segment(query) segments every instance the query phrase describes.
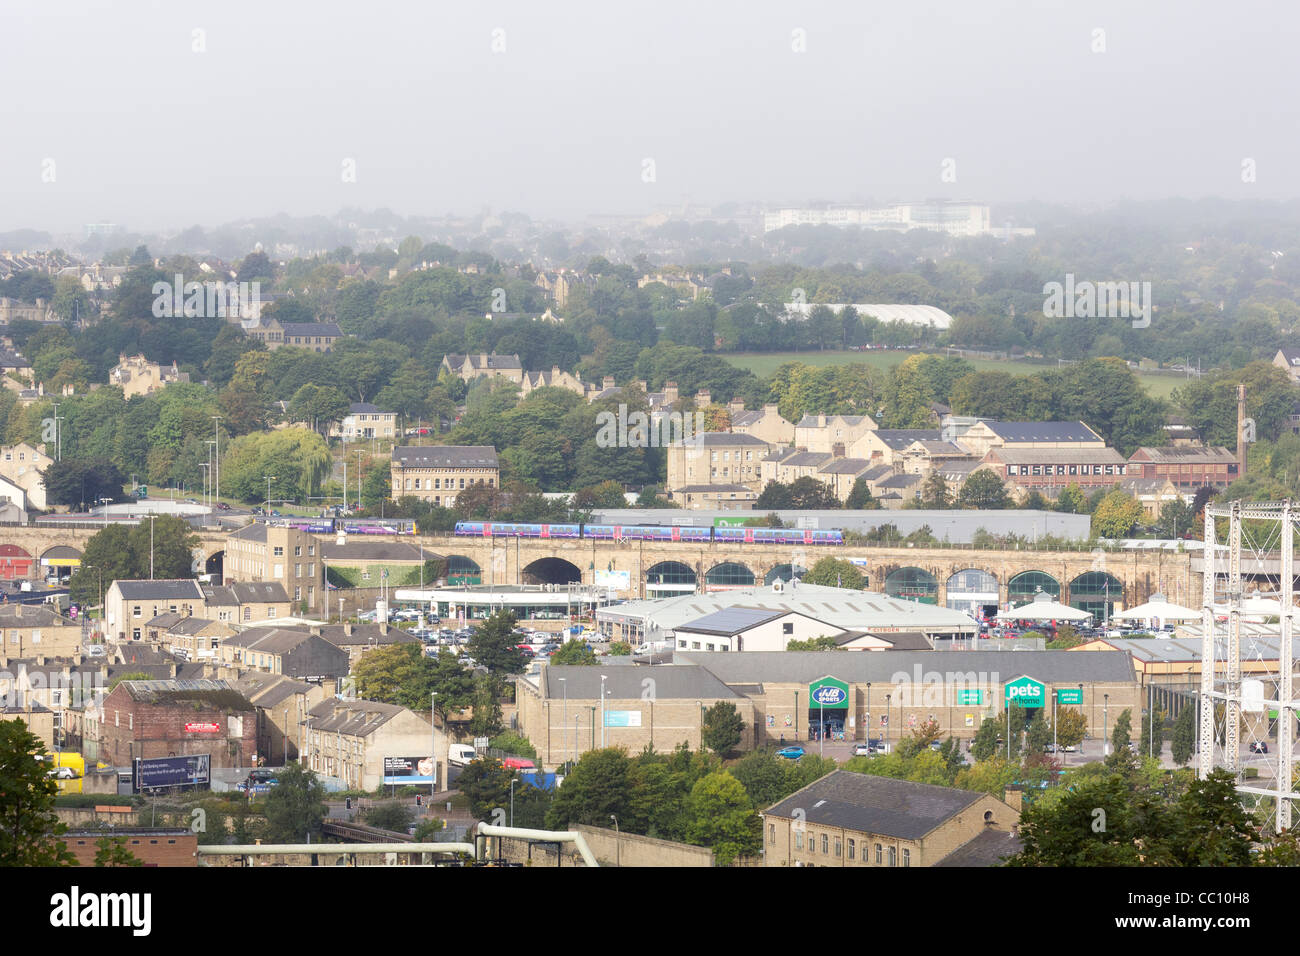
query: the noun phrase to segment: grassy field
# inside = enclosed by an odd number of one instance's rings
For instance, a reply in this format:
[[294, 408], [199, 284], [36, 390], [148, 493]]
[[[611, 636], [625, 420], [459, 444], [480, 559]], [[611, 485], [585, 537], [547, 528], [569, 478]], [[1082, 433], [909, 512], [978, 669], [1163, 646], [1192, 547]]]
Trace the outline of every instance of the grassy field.
[[[908, 350], [875, 350], [866, 352], [840, 351], [821, 351], [766, 353], [735, 353], [719, 355], [727, 362], [737, 367], [751, 371], [760, 378], [769, 376], [782, 364], [798, 362], [817, 367], [852, 364], [863, 364], [882, 370], [891, 368], [916, 352]], [[995, 360], [972, 358], [967, 360], [979, 371], [1003, 371], [1018, 375], [1028, 375], [1057, 367], [1055, 362], [1016, 360]], [[1181, 375], [1138, 372], [1138, 377], [1153, 397], [1168, 398], [1173, 390], [1187, 380]], [[946, 353], [939, 351], [933, 353], [941, 356]]]

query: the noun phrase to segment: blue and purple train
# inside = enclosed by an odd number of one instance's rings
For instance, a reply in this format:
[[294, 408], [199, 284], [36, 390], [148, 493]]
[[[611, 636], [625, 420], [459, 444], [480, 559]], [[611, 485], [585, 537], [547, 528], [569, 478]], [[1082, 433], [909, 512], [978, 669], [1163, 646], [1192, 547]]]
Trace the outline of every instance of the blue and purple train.
[[539, 538], [584, 538], [598, 540], [655, 541], [706, 544], [713, 542], [791, 545], [843, 545], [843, 532], [838, 529], [779, 529], [756, 527], [725, 528], [682, 526], [624, 526], [601, 524], [551, 524], [463, 521], [456, 524], [454, 534], [460, 536]]

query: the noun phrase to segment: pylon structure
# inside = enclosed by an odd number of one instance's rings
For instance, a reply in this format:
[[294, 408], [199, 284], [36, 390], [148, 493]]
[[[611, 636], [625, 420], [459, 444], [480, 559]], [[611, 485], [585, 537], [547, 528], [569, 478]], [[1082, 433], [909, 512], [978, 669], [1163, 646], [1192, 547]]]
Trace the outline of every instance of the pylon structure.
[[[1293, 631], [1295, 614], [1294, 533], [1300, 510], [1289, 501], [1277, 503], [1234, 503], [1222, 506], [1206, 505], [1204, 519], [1203, 587], [1198, 735], [1198, 776], [1204, 780], [1217, 766], [1234, 772], [1240, 793], [1270, 798], [1275, 811], [1272, 827], [1279, 832], [1291, 829], [1292, 803], [1300, 794], [1291, 791], [1297, 707], [1293, 691]], [[1242, 759], [1242, 744], [1249, 744], [1252, 755], [1271, 736], [1270, 727], [1277, 729], [1271, 782], [1263, 774], [1247, 778]], [[1251, 579], [1252, 591], [1248, 596], [1243, 583], [1243, 561]], [[1275, 645], [1277, 668], [1271, 667]], [[1251, 675], [1243, 680], [1243, 669]]]

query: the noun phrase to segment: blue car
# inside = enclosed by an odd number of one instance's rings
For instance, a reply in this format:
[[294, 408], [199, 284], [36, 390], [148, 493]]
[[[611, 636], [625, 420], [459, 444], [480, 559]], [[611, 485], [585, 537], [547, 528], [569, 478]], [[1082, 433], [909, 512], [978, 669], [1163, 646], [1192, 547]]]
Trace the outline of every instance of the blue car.
[[794, 760], [800, 759], [805, 753], [804, 747], [798, 746], [790, 746], [777, 750], [777, 756]]

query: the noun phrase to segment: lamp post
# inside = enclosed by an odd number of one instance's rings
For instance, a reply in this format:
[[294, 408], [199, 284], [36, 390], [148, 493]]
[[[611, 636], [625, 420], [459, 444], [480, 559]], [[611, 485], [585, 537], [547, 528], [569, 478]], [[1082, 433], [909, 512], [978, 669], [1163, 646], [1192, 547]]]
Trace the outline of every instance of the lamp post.
[[219, 499], [219, 423], [223, 417], [219, 415], [213, 415], [209, 416], [214, 420], [214, 427], [215, 447], [214, 460], [215, 464], [214, 473], [214, 501]]
[[619, 826], [616, 814], [611, 814], [611, 819], [614, 824], [616, 832], [616, 866], [621, 866], [621, 835], [619, 830]]
[[203, 479], [203, 486], [202, 495], [204, 503], [206, 509], [209, 491], [208, 492], [209, 485], [210, 463], [204, 462], [198, 465], [202, 469]]
[[866, 740], [868, 747], [868, 753], [870, 753], [870, 744], [871, 738], [870, 736], [872, 728], [870, 716], [870, 702], [871, 682], [867, 680], [866, 685]]
[[1104, 699], [1103, 716], [1103, 756], [1107, 756], [1109, 752], [1108, 723], [1108, 703], [1109, 693], [1103, 695]]
[[888, 693], [886, 695], [886, 709], [884, 730], [882, 743], [884, 744], [883, 750], [888, 751], [888, 742], [890, 711], [890, 706], [892, 695]]
[[437, 692], [433, 691], [431, 695], [431, 784], [430, 807], [432, 807], [434, 795], [437, 791], [436, 772], [437, 761], [436, 722], [436, 702]]
[[819, 751], [819, 757], [824, 757], [824, 743], [825, 731], [824, 708], [824, 703], [819, 696]]
[[157, 515], [149, 514], [150, 528], [150, 580], [155, 580], [154, 567], [154, 521]]
[[605, 746], [605, 706], [606, 680], [608, 675], [601, 674], [601, 732], [600, 736], [602, 750]]
[[510, 784], [510, 826], [513, 827], [514, 788], [517, 782], [517, 778], [512, 777]]
[[105, 528], [108, 524], [108, 514], [107, 507], [110, 502], [111, 504], [112, 498], [104, 497], [97, 500], [104, 506], [103, 511], [103, 522]]
[[262, 476], [267, 482], [266, 509], [266, 516], [269, 520], [271, 510], [270, 507], [270, 502], [271, 482], [275, 480], [277, 476]]
[[[215, 495], [212, 493], [213, 489], [212, 483], [209, 484], [209, 494], [207, 503], [207, 509], [210, 513], [213, 509], [215, 501]], [[205, 440], [205, 443], [208, 447], [208, 459], [210, 464], [214, 456], [214, 447], [216, 444], [215, 440]], [[215, 477], [215, 469], [210, 465], [210, 475]]]
[[1053, 754], [1059, 754], [1057, 727], [1057, 709], [1059, 694], [1058, 688], [1053, 687]]

